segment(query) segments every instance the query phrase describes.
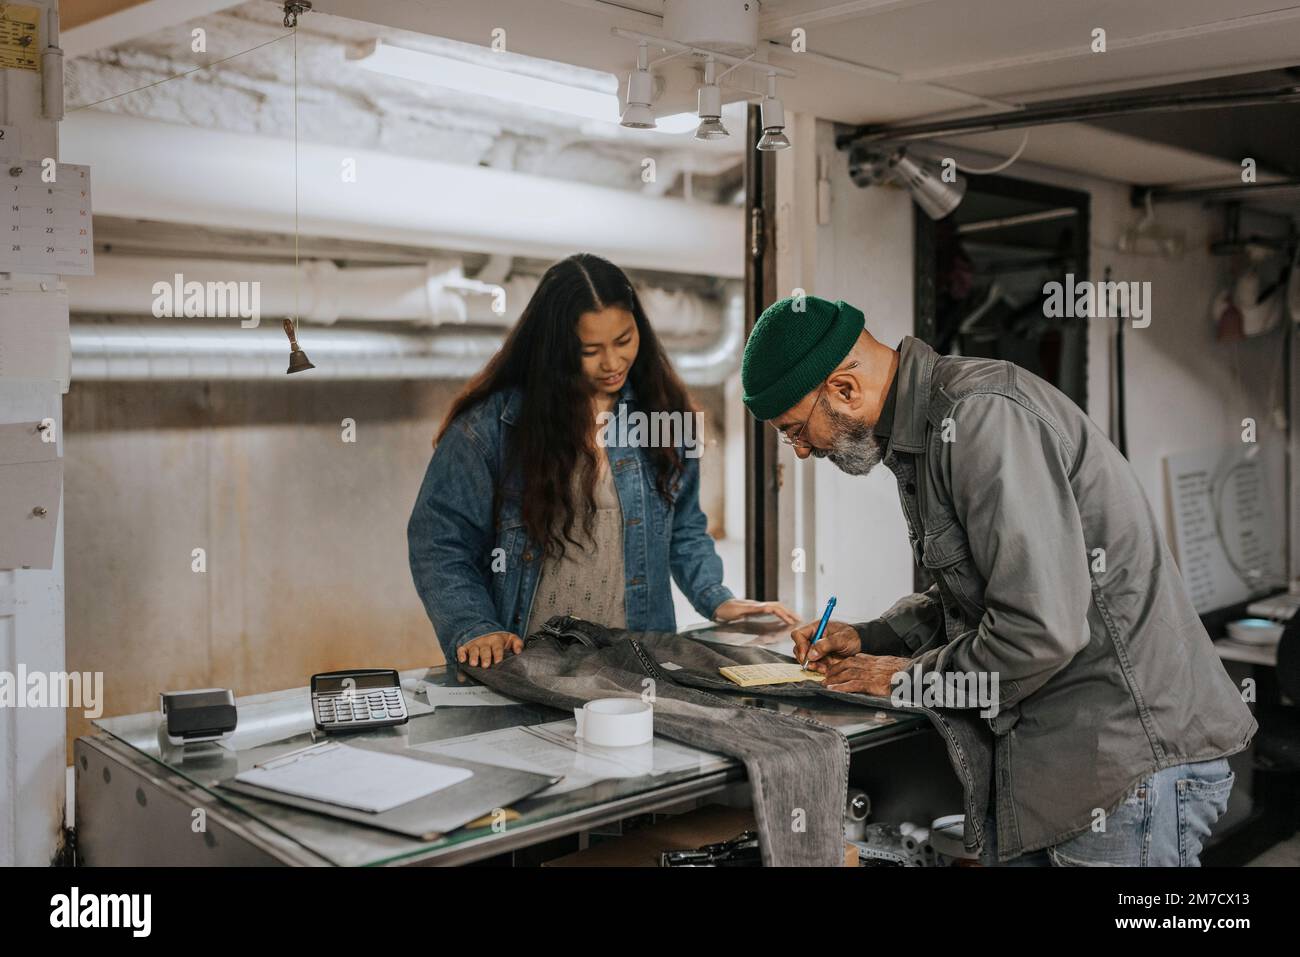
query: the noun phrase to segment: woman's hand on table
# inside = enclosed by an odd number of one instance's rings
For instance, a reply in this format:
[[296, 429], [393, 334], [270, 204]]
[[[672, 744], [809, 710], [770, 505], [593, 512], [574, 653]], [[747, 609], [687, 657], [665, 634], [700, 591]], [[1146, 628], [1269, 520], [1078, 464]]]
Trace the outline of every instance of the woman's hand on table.
[[523, 642], [520, 637], [508, 632], [494, 632], [477, 637], [457, 648], [456, 656], [458, 663], [487, 668], [502, 662], [507, 654], [519, 654], [523, 649]]
[[733, 598], [722, 603], [715, 611], [713, 616], [715, 620], [723, 622], [737, 621], [748, 617], [766, 614], [774, 615], [787, 624], [792, 625], [798, 624], [799, 618], [792, 610], [780, 602], [770, 601], [761, 601]]

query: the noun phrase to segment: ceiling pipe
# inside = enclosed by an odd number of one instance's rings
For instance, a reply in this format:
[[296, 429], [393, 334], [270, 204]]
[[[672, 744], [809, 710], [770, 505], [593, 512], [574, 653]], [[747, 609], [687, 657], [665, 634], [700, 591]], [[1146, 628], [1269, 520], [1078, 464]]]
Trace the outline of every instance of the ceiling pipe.
[[[275, 323], [263, 323], [258, 328], [240, 329], [237, 320], [217, 321], [199, 319], [187, 321], [92, 322], [74, 321], [71, 327], [71, 377], [73, 381], [257, 380], [284, 379], [286, 354], [284, 335]], [[309, 352], [316, 367], [304, 377], [341, 380], [462, 380], [474, 375], [501, 346], [503, 335], [488, 331], [428, 332], [333, 326], [300, 330], [303, 348]], [[688, 386], [719, 386], [738, 368], [744, 334], [743, 296], [730, 294], [723, 305], [717, 336], [703, 347], [683, 348], [665, 343], [675, 367]]]
[[236, 312], [235, 298], [241, 297], [246, 307], [255, 290], [258, 313], [263, 317], [297, 316], [300, 321], [331, 324], [341, 319], [377, 321], [410, 321], [428, 325], [475, 322], [503, 325], [510, 321], [492, 310], [494, 296], [506, 297], [506, 287], [465, 278], [459, 259], [432, 260], [423, 265], [338, 268], [333, 261], [320, 259], [288, 263], [114, 255], [99, 255], [93, 277], [68, 277], [69, 305], [72, 313], [185, 318], [184, 304], [190, 290], [197, 290], [207, 309], [204, 293], [210, 287], [222, 287], [222, 312], [207, 312], [194, 318], [249, 315]]
[[[494, 326], [513, 326], [536, 289], [540, 278], [522, 272], [492, 283], [479, 280], [481, 276], [498, 277], [511, 271], [511, 257], [495, 257], [473, 278], [465, 278], [457, 257], [443, 257], [422, 265], [386, 265], [382, 267], [339, 267], [329, 260], [305, 260], [300, 264], [155, 256], [102, 255], [95, 258], [95, 276], [68, 277], [69, 308], [73, 315], [185, 317], [176, 302], [190, 282], [225, 286], [229, 283], [256, 282], [260, 317], [298, 316], [300, 321], [330, 325], [340, 320], [414, 323], [420, 325], [468, 324]], [[719, 325], [717, 300], [683, 290], [671, 290], [637, 284], [637, 294], [659, 333], [670, 335], [706, 335]], [[160, 294], [169, 300], [170, 314], [155, 307]], [[206, 312], [194, 319], [218, 319]], [[502, 312], [495, 311], [499, 289]], [[222, 302], [238, 294], [233, 288]], [[233, 307], [224, 314], [234, 318]]]
[[[329, 260], [309, 260], [298, 263], [136, 256], [110, 254], [97, 256], [95, 276], [67, 278], [70, 310], [74, 315], [184, 318], [184, 292], [189, 283], [198, 283], [205, 293], [203, 313], [190, 319], [249, 317], [249, 311], [238, 312], [235, 300], [242, 294], [245, 306], [256, 287], [258, 317], [275, 319], [295, 315], [304, 322], [332, 324], [339, 320], [409, 322], [427, 326], [458, 324], [504, 327], [516, 322], [541, 281], [536, 275], [518, 273], [494, 282], [479, 281], [485, 272], [494, 279], [510, 271], [509, 256], [493, 260], [473, 279], [465, 278], [458, 258], [445, 257], [420, 265], [339, 267]], [[636, 291], [656, 330], [667, 336], [698, 336], [712, 334], [720, 325], [718, 300], [683, 290], [670, 290], [638, 283]], [[207, 285], [226, 287], [213, 306], [223, 303], [227, 308], [207, 309]]]
[[744, 295], [737, 291], [726, 297], [722, 312], [719, 334], [711, 344], [700, 349], [675, 351], [669, 346], [675, 368], [688, 385], [720, 385], [738, 369], [745, 341]]
[[1077, 216], [1079, 212], [1078, 207], [1063, 207], [978, 221], [957, 224], [956, 233], [962, 235], [1051, 221]]
[[1143, 206], [1148, 195], [1153, 202], [1195, 201], [1208, 203], [1258, 200], [1300, 191], [1300, 177], [1277, 182], [1244, 184], [1236, 183], [1228, 185], [1203, 187], [1159, 186], [1146, 187], [1136, 186], [1130, 191], [1130, 202], [1135, 207]]
[[[733, 207], [642, 195], [639, 191], [599, 186], [542, 176], [335, 145], [303, 142], [299, 146], [300, 235], [553, 259], [587, 248], [627, 268], [743, 279], [745, 223], [742, 210]], [[93, 215], [282, 234], [294, 221], [293, 140], [205, 129], [88, 110], [69, 114], [60, 126], [60, 159], [93, 166]], [[355, 161], [356, 182], [340, 182], [344, 161]]]
[[1146, 92], [1108, 97], [1075, 98], [1042, 102], [1011, 112], [921, 123], [893, 125], [862, 125], [840, 134], [836, 139], [837, 148], [843, 149], [855, 144], [902, 143], [1090, 120], [1108, 117], [1156, 112], [1175, 112], [1300, 102], [1300, 86], [1289, 85], [1263, 90], [1215, 91], [1194, 93]]

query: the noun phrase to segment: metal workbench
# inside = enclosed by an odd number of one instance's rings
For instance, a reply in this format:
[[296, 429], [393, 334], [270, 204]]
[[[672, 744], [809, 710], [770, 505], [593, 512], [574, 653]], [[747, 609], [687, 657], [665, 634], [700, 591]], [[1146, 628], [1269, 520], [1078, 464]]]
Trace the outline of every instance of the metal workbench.
[[[701, 750], [693, 767], [661, 773], [604, 780], [568, 793], [536, 796], [514, 804], [518, 816], [502, 830], [461, 828], [427, 842], [235, 793], [216, 785], [239, 771], [321, 739], [314, 729], [306, 687], [239, 698], [239, 728], [231, 741], [184, 748], [168, 746], [157, 712], [101, 719], [96, 734], [77, 739], [75, 746], [77, 859], [85, 865], [332, 865], [461, 864], [498, 856], [651, 811], [681, 807], [744, 785], [745, 770], [739, 761]], [[405, 726], [359, 734], [361, 740], [386, 740], [412, 746], [496, 729], [529, 726], [573, 717], [555, 709], [524, 703], [509, 706], [432, 708], [415, 693], [421, 683], [454, 684], [461, 680], [453, 669], [442, 667], [402, 672], [403, 692], [411, 718]], [[855, 753], [921, 735], [937, 739], [925, 717], [819, 699], [768, 699], [744, 693], [746, 703], [809, 716], [842, 730]], [[738, 642], [737, 635], [754, 634], [756, 644], [771, 644], [762, 627], [737, 628], [696, 631], [692, 636]]]

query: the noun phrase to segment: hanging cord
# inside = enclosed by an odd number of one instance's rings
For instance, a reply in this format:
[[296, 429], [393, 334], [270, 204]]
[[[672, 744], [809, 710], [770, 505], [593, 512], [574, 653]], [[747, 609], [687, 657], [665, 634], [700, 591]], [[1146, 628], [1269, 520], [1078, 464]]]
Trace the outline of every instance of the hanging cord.
[[292, 35], [293, 65], [293, 129], [294, 163], [293, 177], [294, 187], [294, 305], [293, 325], [296, 334], [299, 319], [300, 302], [299, 223], [299, 161], [298, 157], [299, 143], [298, 114], [299, 89], [298, 64], [297, 24], [295, 16]]
[[953, 161], [961, 171], [976, 175], [989, 175], [998, 173], [1008, 168], [1019, 159], [1027, 145], [1030, 132], [1026, 131], [1018, 148], [1010, 157], [1000, 164], [987, 168], [975, 168]]
[[291, 33], [286, 33], [234, 54], [194, 68], [147, 84], [143, 86], [88, 103], [68, 108], [67, 112], [74, 112], [95, 107], [104, 103], [158, 86], [171, 81], [184, 78], [227, 62], [295, 35]]

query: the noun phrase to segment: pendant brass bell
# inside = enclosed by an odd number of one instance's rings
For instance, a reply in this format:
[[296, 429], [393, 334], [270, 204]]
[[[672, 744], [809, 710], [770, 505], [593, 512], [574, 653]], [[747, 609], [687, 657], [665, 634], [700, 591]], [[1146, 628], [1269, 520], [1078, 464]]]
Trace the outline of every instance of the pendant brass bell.
[[296, 339], [293, 320], [286, 317], [283, 322], [283, 327], [291, 345], [291, 353], [289, 359], [289, 364], [285, 374], [291, 374], [315, 368], [314, 364], [309, 360], [306, 354], [300, 347]]

